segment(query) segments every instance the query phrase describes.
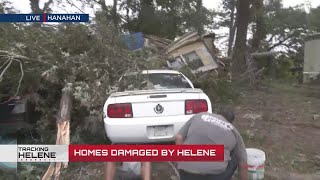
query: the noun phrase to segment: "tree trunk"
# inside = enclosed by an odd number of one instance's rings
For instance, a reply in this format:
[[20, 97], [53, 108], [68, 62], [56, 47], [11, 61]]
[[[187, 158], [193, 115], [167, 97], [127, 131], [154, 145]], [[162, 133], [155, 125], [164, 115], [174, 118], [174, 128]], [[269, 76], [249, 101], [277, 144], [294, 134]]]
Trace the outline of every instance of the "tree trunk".
[[42, 13], [42, 9], [40, 9], [39, 4], [39, 0], [28, 0], [30, 1], [30, 5], [32, 13], [37, 14], [38, 14]]
[[254, 52], [258, 51], [260, 48], [261, 42], [266, 36], [265, 24], [264, 19], [264, 9], [263, 0], [256, 0], [254, 3], [255, 15], [254, 13], [255, 19], [255, 26], [256, 26], [253, 33], [253, 37], [252, 42], [251, 51]]
[[40, 4], [39, 0], [29, 0], [30, 2], [30, 7], [33, 14], [42, 14], [48, 12], [50, 10], [50, 6], [53, 2], [53, 0], [50, 0], [45, 3], [44, 2], [44, 6], [41, 10], [39, 3]]
[[168, 10], [169, 14], [170, 18], [171, 16], [171, 22], [170, 20], [171, 24], [170, 25], [172, 29], [170, 32], [170, 35], [169, 33], [168, 38], [174, 40], [175, 36], [176, 37], [178, 30], [178, 18], [179, 18], [177, 14], [178, 14], [176, 7], [174, 3], [175, 2], [170, 2]]
[[249, 0], [238, 0], [237, 3], [237, 18], [236, 23], [237, 21], [237, 27], [236, 38], [233, 56], [232, 63], [232, 76], [235, 78], [244, 72], [245, 72], [246, 68], [246, 64], [247, 44], [247, 32], [249, 20], [249, 14], [250, 16], [249, 9]]
[[117, 8], [117, 0], [113, 0], [113, 6], [112, 11], [111, 15], [112, 13], [112, 17], [115, 29], [115, 32], [118, 33], [118, 23]]
[[[38, 0], [29, 0], [30, 4], [30, 7], [33, 14], [41, 14], [46, 13], [50, 10], [50, 6], [53, 2], [53, 0], [50, 0], [45, 3], [43, 8], [41, 10], [39, 3], [40, 5], [40, 1]], [[41, 23], [33, 23], [33, 26], [38, 28], [41, 27]]]
[[140, 0], [140, 8], [138, 16], [138, 23], [137, 28], [138, 26], [138, 31], [140, 31], [146, 34], [152, 34], [154, 33], [152, 25], [153, 26], [155, 23], [155, 18], [154, 20], [155, 15], [155, 11], [153, 3], [153, 0]]
[[130, 18], [129, 14], [130, 10], [129, 7], [129, 3], [127, 0], [127, 5], [125, 6], [126, 14], [126, 19], [127, 23], [130, 23]]
[[196, 23], [196, 28], [200, 36], [202, 34], [204, 30], [203, 28], [203, 24], [200, 22], [203, 22], [199, 19], [202, 18], [202, 0], [197, 0], [196, 3], [196, 8], [197, 12], [198, 20]]
[[[60, 102], [60, 106], [56, 121], [57, 127], [57, 135], [56, 144], [59, 145], [69, 145], [70, 143], [70, 121], [71, 117], [72, 101], [72, 87], [69, 83], [62, 91], [62, 96]], [[59, 180], [61, 167], [65, 168], [69, 165], [68, 164], [67, 162], [63, 163], [59, 162], [56, 163], [52, 162], [47, 170], [47, 171], [43, 177], [42, 180], [50, 180], [54, 174], [54, 180]]]
[[236, 0], [232, 0], [231, 2], [231, 6], [230, 10], [231, 10], [230, 16], [229, 31], [228, 49], [228, 56], [231, 56], [232, 55], [232, 51], [233, 47], [234, 39], [236, 29], [235, 14]]

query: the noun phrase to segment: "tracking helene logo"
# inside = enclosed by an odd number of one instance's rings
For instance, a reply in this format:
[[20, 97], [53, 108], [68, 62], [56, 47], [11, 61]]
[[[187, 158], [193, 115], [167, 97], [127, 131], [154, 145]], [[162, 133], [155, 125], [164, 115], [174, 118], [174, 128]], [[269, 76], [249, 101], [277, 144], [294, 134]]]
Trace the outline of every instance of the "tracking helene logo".
[[68, 146], [66, 145], [18, 145], [18, 152], [17, 156], [18, 162], [67, 162], [68, 160]]

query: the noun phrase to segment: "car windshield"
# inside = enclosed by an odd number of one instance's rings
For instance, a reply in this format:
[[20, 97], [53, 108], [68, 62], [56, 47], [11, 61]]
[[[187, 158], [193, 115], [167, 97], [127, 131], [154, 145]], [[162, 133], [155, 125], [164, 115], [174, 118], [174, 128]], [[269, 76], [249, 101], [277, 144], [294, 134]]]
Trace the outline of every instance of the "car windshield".
[[181, 74], [161, 73], [154, 73], [150, 74], [139, 74], [123, 76], [119, 84], [119, 90], [117, 91], [125, 91], [142, 90], [163, 89], [187, 88], [192, 88], [187, 80]]

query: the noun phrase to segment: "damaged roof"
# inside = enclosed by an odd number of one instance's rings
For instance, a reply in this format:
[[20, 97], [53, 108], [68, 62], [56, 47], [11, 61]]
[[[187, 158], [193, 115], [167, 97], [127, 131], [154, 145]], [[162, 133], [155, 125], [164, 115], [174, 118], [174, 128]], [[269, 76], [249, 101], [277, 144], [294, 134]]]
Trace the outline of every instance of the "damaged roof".
[[150, 35], [144, 35], [145, 39], [147, 40], [149, 45], [152, 45], [163, 49], [167, 49], [167, 47], [174, 41], [165, 38], [161, 38], [156, 36]]
[[191, 44], [195, 42], [199, 41], [204, 38], [214, 38], [215, 36], [215, 34], [213, 33], [208, 33], [201, 36], [198, 34], [199, 33], [194, 31], [185, 34], [175, 41], [169, 45], [167, 49], [168, 53], [169, 53], [184, 46]]

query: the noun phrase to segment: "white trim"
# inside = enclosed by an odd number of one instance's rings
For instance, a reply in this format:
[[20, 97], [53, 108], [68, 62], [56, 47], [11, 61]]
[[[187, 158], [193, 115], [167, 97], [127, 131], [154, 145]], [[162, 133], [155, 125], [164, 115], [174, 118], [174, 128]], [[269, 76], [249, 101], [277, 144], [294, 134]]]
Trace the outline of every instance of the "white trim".
[[17, 162], [17, 155], [18, 145], [5, 145], [1, 144], [0, 147], [0, 162], [8, 163]]
[[303, 74], [320, 74], [320, 72], [303, 72]]

